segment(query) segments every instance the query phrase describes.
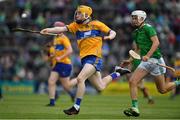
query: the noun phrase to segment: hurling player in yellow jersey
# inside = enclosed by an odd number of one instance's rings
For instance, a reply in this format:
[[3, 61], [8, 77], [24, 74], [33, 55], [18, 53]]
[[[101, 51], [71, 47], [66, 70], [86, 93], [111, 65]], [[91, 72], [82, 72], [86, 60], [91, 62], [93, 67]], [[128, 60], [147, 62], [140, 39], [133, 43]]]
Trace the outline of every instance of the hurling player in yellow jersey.
[[[48, 87], [50, 102], [47, 106], [54, 106], [55, 104], [55, 99], [56, 83], [58, 79], [60, 80], [61, 84], [63, 87], [68, 93], [71, 97], [73, 99], [75, 98], [75, 94], [71, 91], [72, 86], [76, 85], [77, 83], [77, 79], [74, 79], [70, 80], [70, 76], [72, 69], [71, 61], [69, 57], [69, 56], [72, 52], [73, 51], [69, 40], [63, 33], [58, 33], [58, 36], [54, 38], [52, 46], [50, 46], [49, 51], [49, 61], [51, 62], [52, 68], [49, 79], [48, 80]], [[66, 25], [62, 22], [55, 22], [54, 26], [64, 26]]]
[[[78, 81], [76, 97], [75, 103], [70, 109], [64, 110], [64, 113], [69, 115], [78, 114], [80, 110], [80, 104], [84, 94], [85, 90], [85, 80], [89, 80], [98, 90], [102, 90], [114, 79], [122, 75], [131, 72], [127, 69], [123, 69], [125, 68], [118, 67], [115, 72], [103, 78], [101, 78], [101, 73], [100, 73], [102, 66], [102, 41], [105, 40], [111, 40], [115, 38], [116, 34], [116, 32], [112, 30], [107, 26], [103, 23], [97, 20], [91, 20], [91, 17], [92, 11], [91, 7], [83, 5], [80, 5], [75, 12], [74, 18], [74, 22], [71, 23], [65, 27], [61, 27], [47, 28], [42, 30], [41, 32], [42, 34], [51, 33], [55, 33], [68, 31], [76, 35], [78, 46], [80, 52], [81, 62], [83, 66], [83, 67], [76, 79]], [[102, 32], [109, 35], [107, 35], [102, 38], [101, 33]]]

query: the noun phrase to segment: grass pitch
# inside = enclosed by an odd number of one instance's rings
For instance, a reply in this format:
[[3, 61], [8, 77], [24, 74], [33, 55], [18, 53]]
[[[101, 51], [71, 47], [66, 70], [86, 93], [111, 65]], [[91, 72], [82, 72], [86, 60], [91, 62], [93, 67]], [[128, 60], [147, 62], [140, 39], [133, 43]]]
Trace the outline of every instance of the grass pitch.
[[[55, 107], [46, 107], [45, 105], [49, 102], [48, 97], [47, 95], [8, 95], [4, 96], [4, 100], [0, 102], [0, 119], [109, 119], [130, 119], [133, 117], [127, 117], [123, 114], [123, 110], [128, 107], [129, 107], [130, 103], [130, 98], [128, 94], [123, 94], [125, 95], [85, 95], [85, 96], [82, 103], [81, 110], [79, 115], [72, 116], [68, 116], [63, 113], [63, 109], [69, 108], [73, 104], [70, 99], [68, 95], [62, 95], [58, 100]], [[149, 105], [147, 104], [147, 100], [143, 98], [140, 95], [139, 100], [139, 105], [141, 114], [140, 117], [135, 118], [138, 119], [180, 119], [180, 96], [179, 96], [173, 100], [170, 100], [166, 94], [166, 96], [162, 95], [160, 96], [156, 96], [154, 97], [155, 101], [155, 105]]]

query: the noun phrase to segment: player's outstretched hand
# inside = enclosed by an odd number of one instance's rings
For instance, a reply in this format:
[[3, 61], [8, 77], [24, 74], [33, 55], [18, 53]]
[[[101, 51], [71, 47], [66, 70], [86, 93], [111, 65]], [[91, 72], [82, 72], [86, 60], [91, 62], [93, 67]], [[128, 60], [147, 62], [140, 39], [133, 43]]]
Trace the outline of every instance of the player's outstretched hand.
[[49, 33], [49, 28], [46, 28], [40, 31], [41, 34], [45, 34]]
[[122, 67], [128, 66], [131, 62], [130, 60], [123, 60], [120, 65]]

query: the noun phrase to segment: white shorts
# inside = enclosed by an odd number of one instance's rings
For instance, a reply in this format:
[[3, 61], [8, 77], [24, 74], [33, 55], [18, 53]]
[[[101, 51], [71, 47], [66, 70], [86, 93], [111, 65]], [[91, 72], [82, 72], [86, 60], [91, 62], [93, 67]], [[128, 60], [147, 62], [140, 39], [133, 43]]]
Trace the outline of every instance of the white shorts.
[[[164, 59], [161, 57], [160, 59], [152, 58], [151, 58], [146, 62], [142, 61], [141, 62], [138, 67], [139, 68], [145, 69], [147, 71], [152, 75], [155, 76], [161, 75], [166, 73], [166, 68], [164, 67], [158, 66], [160, 65], [153, 64], [153, 63], [158, 63], [164, 65], [165, 65]], [[152, 63], [148, 62], [149, 61], [154, 62]]]

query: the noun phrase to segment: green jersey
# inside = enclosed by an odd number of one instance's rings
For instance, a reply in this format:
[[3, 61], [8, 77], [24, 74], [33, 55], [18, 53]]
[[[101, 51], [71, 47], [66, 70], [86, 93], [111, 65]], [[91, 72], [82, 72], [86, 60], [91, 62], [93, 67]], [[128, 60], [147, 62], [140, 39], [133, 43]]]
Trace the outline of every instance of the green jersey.
[[[135, 40], [135, 42], [140, 50], [140, 54], [141, 56], [145, 56], [151, 48], [152, 44], [152, 42], [150, 38], [153, 36], [157, 35], [156, 31], [155, 30], [151, 25], [147, 24], [145, 24], [145, 25], [140, 28], [139, 28], [134, 31], [133, 30], [132, 38], [133, 36], [133, 40]], [[158, 59], [162, 56], [159, 48], [158, 47], [151, 57], [153, 58], [157, 58]]]
[[141, 62], [142, 61], [138, 59], [134, 59], [132, 62], [132, 71], [134, 71], [138, 66]]

